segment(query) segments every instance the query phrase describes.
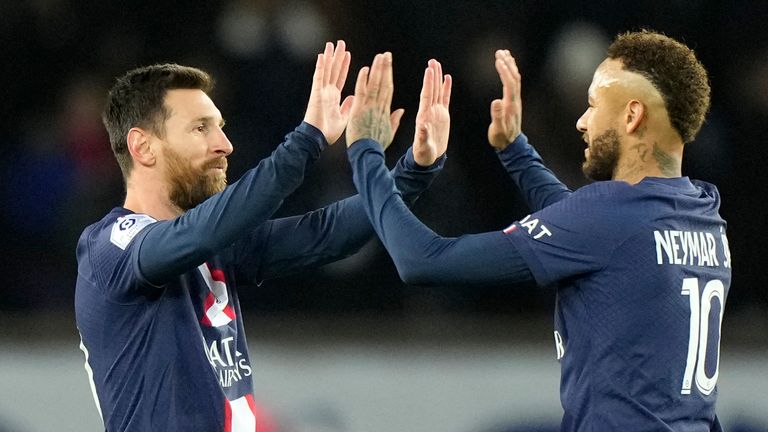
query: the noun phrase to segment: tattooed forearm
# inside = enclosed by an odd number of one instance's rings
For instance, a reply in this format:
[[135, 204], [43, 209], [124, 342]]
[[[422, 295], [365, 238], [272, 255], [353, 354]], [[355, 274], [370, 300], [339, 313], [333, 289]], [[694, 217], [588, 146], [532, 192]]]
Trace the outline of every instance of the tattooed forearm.
[[679, 161], [669, 154], [663, 151], [658, 144], [659, 143], [654, 143], [653, 150], [652, 154], [655, 159], [662, 174], [669, 176], [678, 176], [679, 174], [680, 165]]
[[360, 115], [352, 119], [349, 127], [354, 128], [356, 135], [362, 138], [370, 138], [380, 143], [385, 148], [392, 142], [392, 132], [389, 115], [385, 112], [372, 109], [368, 109]]

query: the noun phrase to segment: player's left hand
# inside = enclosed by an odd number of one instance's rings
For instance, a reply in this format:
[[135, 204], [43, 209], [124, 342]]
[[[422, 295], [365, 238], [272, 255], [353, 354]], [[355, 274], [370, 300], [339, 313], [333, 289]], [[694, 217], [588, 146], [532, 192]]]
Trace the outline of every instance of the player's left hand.
[[341, 97], [341, 92], [344, 86], [349, 68], [351, 57], [350, 53], [345, 49], [345, 44], [344, 40], [339, 40], [335, 48], [332, 42], [326, 42], [324, 53], [318, 54], [315, 71], [313, 77], [312, 86], [304, 121], [318, 128], [324, 135], [328, 143], [332, 145], [338, 140], [347, 124], [353, 97], [349, 95], [340, 105]]
[[521, 76], [515, 60], [508, 50], [497, 50], [495, 54], [495, 66], [503, 86], [503, 93], [502, 98], [493, 100], [491, 104], [491, 123], [488, 129], [488, 138], [490, 145], [499, 151], [504, 150], [521, 132], [522, 111], [521, 90]]
[[441, 64], [434, 59], [430, 59], [425, 71], [420, 96], [419, 109], [416, 118], [416, 126], [413, 147], [414, 162], [422, 166], [430, 166], [447, 151], [450, 125], [449, 107], [452, 83], [451, 75], [443, 75]]
[[378, 142], [385, 149], [390, 145], [405, 110], [399, 109], [390, 113], [393, 90], [392, 56], [390, 52], [376, 55], [370, 68], [364, 66], [360, 71], [356, 82], [354, 99], [350, 112], [349, 123], [346, 130], [346, 139], [348, 148], [360, 139], [368, 138]]

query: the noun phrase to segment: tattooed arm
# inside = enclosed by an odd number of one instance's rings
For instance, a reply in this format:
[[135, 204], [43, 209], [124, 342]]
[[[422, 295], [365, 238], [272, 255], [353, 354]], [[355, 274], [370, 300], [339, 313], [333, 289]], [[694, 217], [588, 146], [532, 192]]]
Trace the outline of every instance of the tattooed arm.
[[365, 138], [374, 140], [386, 148], [392, 141], [395, 130], [403, 111], [398, 110], [390, 114], [390, 109], [393, 91], [392, 66], [392, 57], [390, 52], [376, 55], [370, 68], [365, 66], [359, 72], [355, 88], [355, 96], [350, 113], [350, 120], [347, 126], [346, 135], [347, 146], [351, 146], [354, 142]]
[[[356, 84], [354, 101], [351, 110], [346, 135], [348, 147], [361, 139], [370, 139], [379, 143], [385, 150], [389, 145], [398, 126], [404, 110], [399, 109], [389, 114], [393, 90], [391, 53], [387, 52], [375, 57], [371, 68], [365, 67], [360, 70]], [[451, 75], [442, 75], [442, 65], [437, 61], [431, 58], [425, 71], [416, 122], [413, 150], [414, 161], [421, 166], [430, 166], [446, 152], [450, 127], [450, 118], [448, 108], [451, 94], [452, 80]]]
[[[482, 284], [516, 282], [532, 280], [532, 274], [508, 236], [501, 231], [451, 238], [440, 237], [418, 220], [404, 204], [391, 176], [384, 164], [383, 145], [375, 141], [385, 135], [390, 100], [381, 92], [391, 92], [391, 59], [388, 53], [382, 58], [378, 57], [372, 66], [369, 79], [367, 70], [360, 71], [355, 92], [355, 101], [360, 103], [350, 111], [350, 123], [347, 129], [348, 155], [353, 169], [354, 181], [374, 229], [391, 256], [402, 279], [410, 284]], [[439, 62], [431, 59], [425, 72], [416, 121], [415, 152], [418, 144], [426, 152], [443, 153], [447, 147], [450, 123], [449, 110], [451, 79], [449, 75], [443, 76]]]

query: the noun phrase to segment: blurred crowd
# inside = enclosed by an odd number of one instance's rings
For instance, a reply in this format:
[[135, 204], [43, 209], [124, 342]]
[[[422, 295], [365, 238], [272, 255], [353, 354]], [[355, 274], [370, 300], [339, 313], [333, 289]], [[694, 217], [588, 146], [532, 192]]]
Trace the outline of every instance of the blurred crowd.
[[[423, 68], [429, 58], [437, 58], [454, 78], [451, 138], [447, 168], [414, 208], [418, 216], [437, 232], [446, 235], [502, 229], [528, 212], [485, 140], [490, 101], [502, 92], [493, 65], [493, 50], [506, 47], [517, 57], [523, 77], [524, 131], [562, 181], [574, 188], [587, 183], [580, 171], [584, 145], [574, 123], [586, 106], [586, 91], [593, 72], [616, 32], [648, 27], [689, 43], [709, 70], [713, 92], [711, 112], [697, 140], [685, 151], [684, 174], [719, 185], [734, 262], [734, 279], [728, 308], [768, 312], [767, 276], [761, 269], [767, 219], [763, 196], [766, 192], [765, 139], [768, 134], [768, 38], [763, 28], [768, 19], [768, 6], [760, 2], [725, 2], [710, 0], [636, 1], [629, 5], [590, 1], [489, 1], [447, 0], [364, 2], [345, 0], [300, 0], [152, 1], [37, 0], [25, 2], [0, 2], [0, 52], [4, 61], [0, 67], [0, 115], [7, 120], [0, 125], [0, 238], [4, 263], [1, 278], [0, 310], [71, 309], [76, 267], [74, 247], [82, 229], [122, 202], [123, 185], [99, 116], [105, 94], [115, 77], [136, 66], [170, 61], [211, 71], [217, 82], [213, 98], [227, 120], [226, 132], [235, 146], [228, 175], [232, 181], [270, 152], [302, 119], [315, 58], [326, 40], [344, 39], [352, 53], [351, 81], [360, 67], [370, 62], [375, 52], [392, 51], [395, 65], [395, 107], [406, 107], [406, 115], [388, 156], [392, 163], [410, 144]], [[271, 281], [240, 294], [245, 309], [270, 312], [374, 312], [411, 314], [424, 312], [509, 313], [550, 310], [553, 293], [531, 287], [453, 287], [419, 288], [403, 286], [379, 241], [373, 241], [356, 256], [313, 272]], [[278, 215], [303, 213], [354, 193], [343, 144], [327, 150], [297, 193], [287, 200]]]

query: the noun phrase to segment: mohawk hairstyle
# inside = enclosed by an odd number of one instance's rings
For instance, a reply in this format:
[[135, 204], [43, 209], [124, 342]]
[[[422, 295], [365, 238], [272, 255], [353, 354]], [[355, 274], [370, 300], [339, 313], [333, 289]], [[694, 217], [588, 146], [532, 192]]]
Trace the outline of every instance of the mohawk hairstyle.
[[671, 124], [680, 135], [684, 143], [692, 142], [700, 129], [710, 106], [710, 87], [706, 70], [690, 48], [678, 41], [665, 35], [648, 30], [643, 30], [636, 32], [629, 32], [618, 35], [607, 51], [608, 58], [621, 60], [625, 69], [642, 74], [660, 91], [666, 106]]

